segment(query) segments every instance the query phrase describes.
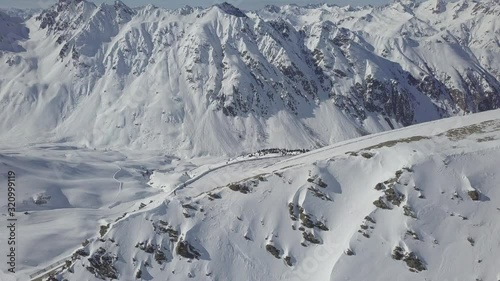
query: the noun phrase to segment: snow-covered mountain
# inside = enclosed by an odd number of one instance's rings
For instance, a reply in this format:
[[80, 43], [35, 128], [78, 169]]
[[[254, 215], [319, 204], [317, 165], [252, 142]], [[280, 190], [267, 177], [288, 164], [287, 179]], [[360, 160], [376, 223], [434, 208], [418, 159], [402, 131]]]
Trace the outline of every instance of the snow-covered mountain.
[[[261, 281], [298, 280], [336, 281], [345, 280], [499, 280], [500, 269], [498, 234], [500, 230], [500, 173], [497, 165], [500, 154], [500, 111], [496, 110], [463, 117], [456, 117], [346, 141], [296, 156], [272, 153], [228, 159], [182, 159], [144, 152], [130, 153], [85, 149], [56, 145], [0, 150], [0, 168], [17, 172], [17, 232], [18, 280], [62, 280], [125, 280], [257, 280]], [[2, 227], [0, 231], [0, 247], [5, 247], [8, 228]], [[0, 275], [0, 280], [9, 281], [12, 275]], [[2, 254], [0, 262], [6, 263]]]
[[500, 7], [497, 0], [478, 1], [462, 0], [453, 3], [400, 1], [381, 7], [342, 7], [326, 5], [268, 7], [260, 11], [244, 12], [226, 3], [204, 9], [187, 7], [176, 10], [166, 10], [150, 6], [132, 9], [120, 2], [98, 5], [82, 0], [61, 0], [56, 5], [22, 21], [12, 14], [0, 13], [0, 102], [4, 109], [0, 114], [0, 141], [13, 146], [26, 143], [62, 142], [89, 147], [122, 149], [126, 147], [166, 151], [182, 156], [205, 155], [233, 155], [265, 148], [315, 148], [359, 136], [450, 116], [461, 115], [500, 107], [500, 71], [499, 24]]

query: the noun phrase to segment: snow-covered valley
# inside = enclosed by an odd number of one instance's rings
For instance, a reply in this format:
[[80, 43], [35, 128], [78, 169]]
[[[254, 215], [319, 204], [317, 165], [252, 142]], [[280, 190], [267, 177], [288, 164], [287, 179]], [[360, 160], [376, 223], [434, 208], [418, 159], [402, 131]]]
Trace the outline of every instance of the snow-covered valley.
[[[151, 5], [133, 9], [120, 2], [99, 5], [83, 0], [62, 0], [46, 10], [0, 10], [0, 172], [8, 176], [3, 186], [15, 185], [15, 193], [0, 194], [3, 222], [16, 217], [16, 232], [0, 226], [0, 281], [167, 280], [267, 281], [456, 280], [500, 281], [500, 168], [500, 6], [498, 0], [423, 1], [399, 0], [381, 7], [340, 7], [333, 5], [271, 6], [255, 11], [243, 11], [225, 2], [205, 8], [162, 9]], [[9, 258], [4, 253], [16, 252], [16, 275], [4, 271]], [[14, 197], [17, 212], [3, 214]], [[15, 252], [7, 248], [13, 232], [16, 239]]]

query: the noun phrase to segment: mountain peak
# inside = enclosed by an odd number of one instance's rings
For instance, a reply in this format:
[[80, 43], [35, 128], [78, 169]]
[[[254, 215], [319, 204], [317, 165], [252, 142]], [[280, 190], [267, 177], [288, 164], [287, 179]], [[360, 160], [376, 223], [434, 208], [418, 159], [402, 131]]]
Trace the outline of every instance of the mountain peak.
[[432, 9], [433, 13], [439, 14], [440, 13], [444, 12], [446, 9], [446, 3], [442, 0], [432, 0]]
[[418, 4], [417, 0], [398, 0], [394, 1], [397, 2], [401, 4], [410, 8], [414, 8], [418, 6]]
[[222, 3], [214, 5], [225, 13], [236, 17], [247, 17], [245, 13], [238, 8], [229, 3], [225, 2]]
[[92, 3], [85, 1], [87, 0], [58, 0], [60, 1], [56, 4], [55, 5], [55, 9], [58, 13], [59, 12], [66, 10], [68, 8], [73, 6], [74, 7], [78, 6], [81, 3], [86, 3], [90, 4]]
[[75, 3], [77, 4], [81, 2], [83, 2], [86, 0], [59, 0], [58, 3], [61, 4], [70, 4]]
[[115, 9], [115, 10], [125, 12], [127, 14], [131, 15], [135, 14], [135, 11], [128, 6], [120, 0], [115, 0], [113, 5]]
[[417, 0], [394, 0], [390, 5], [394, 8], [402, 12], [408, 13], [412, 14], [414, 9], [417, 7], [418, 7], [419, 3]]
[[120, 0], [115, 0], [114, 2], [114, 6], [115, 8], [119, 8], [129, 10], [131, 10], [131, 8], [129, 7], [124, 3]]
[[267, 5], [264, 7], [264, 11], [265, 10], [272, 13], [279, 13], [281, 10], [282, 9], [278, 6], [274, 5]]
[[40, 21], [40, 28], [44, 29], [48, 27], [52, 29], [63, 30], [67, 28], [70, 22], [76, 19], [84, 19], [89, 17], [91, 13], [96, 7], [94, 3], [89, 2], [85, 0], [58, 0], [60, 1], [49, 8], [42, 11], [36, 18], [37, 21]]

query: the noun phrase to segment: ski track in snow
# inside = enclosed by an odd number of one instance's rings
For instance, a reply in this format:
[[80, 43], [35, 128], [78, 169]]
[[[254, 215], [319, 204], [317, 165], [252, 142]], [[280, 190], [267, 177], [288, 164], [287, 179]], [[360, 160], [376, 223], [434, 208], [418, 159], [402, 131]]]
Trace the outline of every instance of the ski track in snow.
[[119, 165], [118, 167], [119, 169], [117, 170], [113, 176], [113, 178], [117, 183], [118, 181], [118, 191], [116, 195], [116, 199], [113, 201], [116, 201], [116, 203], [114, 203], [107, 208], [109, 208], [111, 209], [115, 207], [120, 204], [121, 204], [121, 201], [116, 200], [120, 195], [122, 191], [123, 187], [123, 182], [118, 180], [116, 177], [118, 173], [122, 171], [122, 169]]

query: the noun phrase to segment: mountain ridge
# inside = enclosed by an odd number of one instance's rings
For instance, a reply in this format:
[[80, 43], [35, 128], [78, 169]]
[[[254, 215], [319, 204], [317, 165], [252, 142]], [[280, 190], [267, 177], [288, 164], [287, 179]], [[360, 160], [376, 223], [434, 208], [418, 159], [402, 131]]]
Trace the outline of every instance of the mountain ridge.
[[[14, 134], [22, 143], [67, 142], [81, 146], [104, 148], [166, 149], [186, 156], [203, 155], [233, 155], [271, 147], [294, 148], [315, 148], [353, 137], [446, 117], [493, 109], [500, 107], [498, 36], [496, 15], [500, 12], [493, 2], [461, 1], [447, 4], [446, 10], [438, 14], [433, 13], [430, 1], [399, 10], [399, 2], [380, 7], [353, 8], [323, 5], [302, 7], [289, 5], [245, 13], [229, 4], [205, 8], [166, 10], [151, 6], [131, 9], [120, 3], [96, 5], [86, 1], [63, 1], [24, 22], [31, 36], [20, 41], [24, 51], [1, 50], [1, 71], [8, 74], [0, 80], [0, 103], [19, 110], [3, 114], [1, 139], [7, 143]], [[31, 112], [31, 116], [20, 116], [15, 112]]]
[[[500, 226], [498, 218], [499, 191], [496, 187], [500, 176], [495, 164], [498, 160], [500, 132], [499, 110], [466, 116], [454, 117], [354, 139], [297, 155], [271, 151], [229, 159], [180, 159], [160, 153], [82, 149], [55, 144], [19, 149], [2, 149], [0, 166], [24, 175], [19, 182], [25, 189], [18, 197], [18, 210], [26, 214], [17, 216], [25, 231], [19, 233], [19, 276], [36, 278], [40, 276], [71, 280], [99, 280], [168, 279], [233, 280], [243, 275], [249, 280], [346, 280], [386, 280], [396, 275], [408, 280], [436, 279], [451, 280], [456, 277], [487, 280], [498, 278], [495, 236]], [[47, 245], [51, 251], [32, 251], [40, 244]]]

